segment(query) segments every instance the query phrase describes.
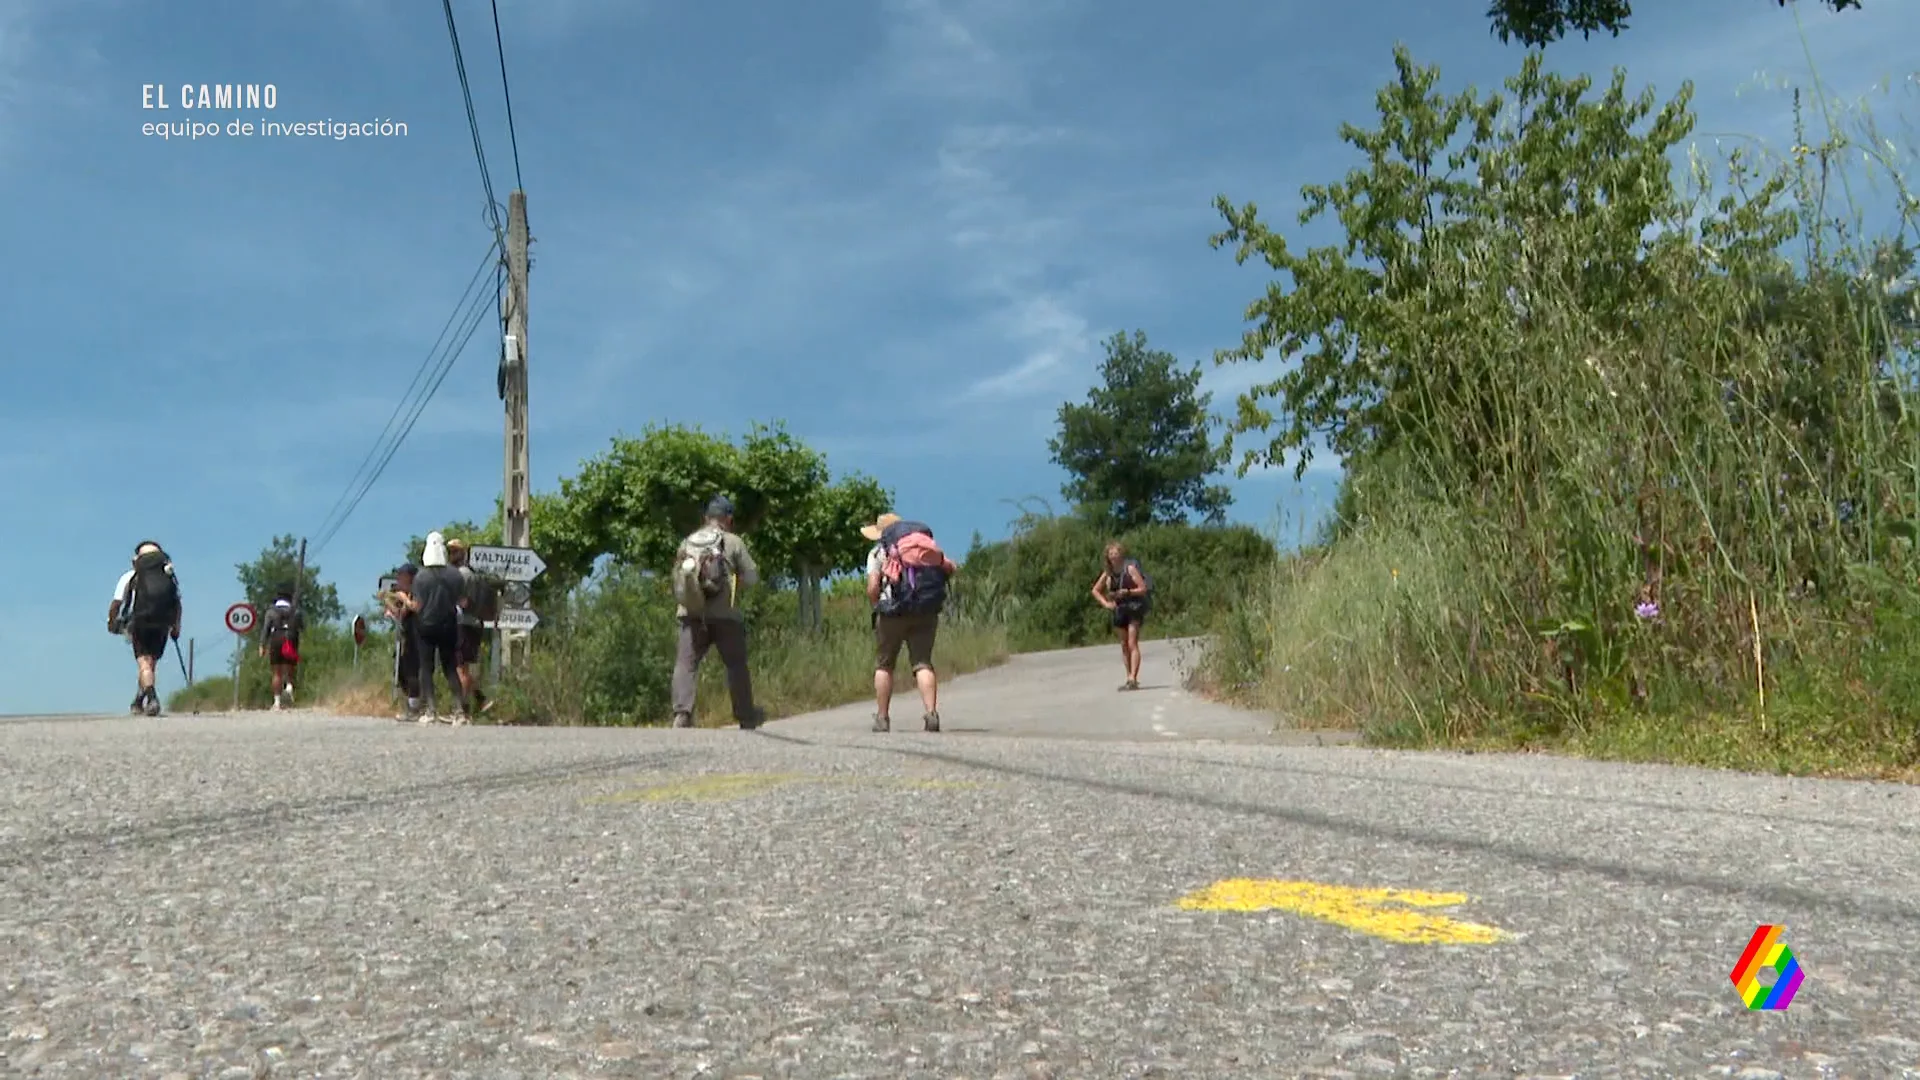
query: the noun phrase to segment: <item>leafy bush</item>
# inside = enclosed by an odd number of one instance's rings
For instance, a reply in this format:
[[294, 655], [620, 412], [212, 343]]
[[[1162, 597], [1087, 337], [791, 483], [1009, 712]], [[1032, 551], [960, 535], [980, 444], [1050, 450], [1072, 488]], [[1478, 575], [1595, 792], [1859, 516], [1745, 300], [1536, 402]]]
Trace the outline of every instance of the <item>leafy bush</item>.
[[[536, 632], [528, 670], [498, 688], [495, 712], [501, 722], [607, 725], [659, 724], [670, 719], [671, 669], [679, 634], [670, 589], [664, 578], [628, 569], [618, 569], [576, 591], [567, 610]], [[749, 634], [749, 662], [758, 702], [772, 719], [845, 704], [871, 695], [874, 643], [865, 596], [848, 580], [829, 590], [822, 606], [822, 625], [816, 629], [801, 629], [794, 590], [752, 589], [741, 597]], [[1008, 653], [1003, 629], [971, 617], [956, 604], [943, 618], [934, 660], [944, 678], [975, 671], [1003, 661]], [[731, 724], [733, 717], [718, 653], [709, 652], [700, 669], [695, 721], [706, 726]]]
[[[967, 600], [987, 616], [1007, 622], [1010, 645], [1021, 651], [1103, 643], [1112, 637], [1110, 615], [1089, 596], [1094, 581], [1103, 571], [1103, 551], [1110, 538], [1094, 523], [1078, 516], [1035, 517], [1025, 519], [1010, 540], [975, 546], [966, 557], [963, 576], [969, 591]], [[1207, 631], [1214, 614], [1249, 589], [1263, 588], [1278, 558], [1274, 544], [1258, 532], [1243, 526], [1198, 526], [1156, 523], [1117, 537], [1140, 562], [1154, 584], [1153, 609], [1144, 631], [1149, 637], [1183, 636]]]
[[[1293, 279], [1260, 299], [1242, 357], [1304, 353], [1300, 368], [1259, 392], [1281, 398], [1279, 411], [1242, 401], [1243, 432], [1281, 420], [1270, 454], [1309, 449], [1323, 435], [1349, 464], [1328, 549], [1290, 562], [1228, 620], [1209, 675], [1216, 684], [1313, 724], [1360, 725], [1388, 742], [1556, 743], [1608, 754], [1811, 768], [1910, 767], [1920, 756], [1914, 733], [1915, 602], [1894, 583], [1914, 581], [1911, 524], [1920, 514], [1913, 254], [1899, 238], [1849, 245], [1858, 225], [1825, 206], [1850, 161], [1888, 167], [1889, 140], [1835, 133], [1774, 168], [1737, 155], [1717, 180], [1697, 161], [1685, 195], [1669, 179], [1669, 152], [1692, 128], [1684, 94], [1661, 109], [1615, 85], [1585, 101], [1586, 83], [1543, 74], [1536, 56], [1510, 84], [1518, 104], [1433, 93], [1437, 73], [1401, 58], [1401, 81], [1381, 95], [1382, 131], [1369, 169], [1307, 194], [1309, 204], [1351, 223], [1353, 247], [1380, 265], [1346, 265], [1339, 248], [1296, 255], [1247, 208], [1224, 207], [1231, 239]], [[1891, 167], [1905, 233], [1920, 206]], [[1348, 210], [1391, 205], [1409, 221]], [[1422, 167], [1452, 159], [1477, 177]]]

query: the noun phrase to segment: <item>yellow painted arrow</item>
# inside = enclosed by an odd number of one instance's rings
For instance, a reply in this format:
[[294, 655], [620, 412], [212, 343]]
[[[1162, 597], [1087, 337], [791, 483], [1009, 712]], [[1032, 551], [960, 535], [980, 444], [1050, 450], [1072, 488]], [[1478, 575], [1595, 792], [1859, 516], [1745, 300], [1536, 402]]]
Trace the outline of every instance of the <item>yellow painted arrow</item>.
[[1456, 906], [1470, 901], [1468, 895], [1383, 888], [1361, 888], [1299, 881], [1228, 879], [1180, 898], [1175, 905], [1186, 910], [1231, 912], [1288, 911], [1400, 943], [1413, 944], [1493, 944], [1508, 936], [1497, 928], [1415, 910]]

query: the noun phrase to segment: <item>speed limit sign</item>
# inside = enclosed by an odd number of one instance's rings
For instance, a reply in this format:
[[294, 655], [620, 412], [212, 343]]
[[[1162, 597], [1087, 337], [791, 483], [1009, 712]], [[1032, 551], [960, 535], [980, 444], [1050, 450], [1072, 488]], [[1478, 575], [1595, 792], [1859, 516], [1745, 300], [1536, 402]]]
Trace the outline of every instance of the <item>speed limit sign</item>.
[[253, 629], [257, 616], [256, 609], [248, 603], [243, 602], [232, 605], [225, 614], [225, 623], [228, 629], [238, 635], [246, 635]]

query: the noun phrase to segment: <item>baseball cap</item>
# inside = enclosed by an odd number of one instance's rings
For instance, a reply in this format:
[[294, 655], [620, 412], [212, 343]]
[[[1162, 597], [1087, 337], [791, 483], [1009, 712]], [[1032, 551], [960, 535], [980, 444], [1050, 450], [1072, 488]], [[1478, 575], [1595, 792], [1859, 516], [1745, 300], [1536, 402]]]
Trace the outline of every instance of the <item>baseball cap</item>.
[[395, 568], [392, 572], [395, 576], [406, 574], [417, 574], [418, 569], [414, 564], [407, 562]]
[[886, 528], [898, 523], [902, 520], [897, 514], [889, 513], [880, 514], [874, 523], [860, 527], [860, 532], [867, 540], [878, 541]]
[[708, 517], [728, 517], [734, 514], [734, 506], [731, 500], [723, 495], [717, 495], [707, 504], [706, 513]]

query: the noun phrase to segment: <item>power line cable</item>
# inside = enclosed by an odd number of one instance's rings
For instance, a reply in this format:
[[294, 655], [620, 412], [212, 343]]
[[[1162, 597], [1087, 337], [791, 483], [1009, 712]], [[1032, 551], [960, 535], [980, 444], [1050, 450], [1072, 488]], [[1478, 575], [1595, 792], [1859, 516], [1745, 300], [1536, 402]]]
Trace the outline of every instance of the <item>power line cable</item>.
[[464, 323], [465, 328], [458, 341], [445, 354], [431, 381], [426, 393], [417, 401], [398, 437], [390, 444], [376, 469], [361, 487], [340, 518], [312, 549], [317, 551], [332, 539], [379, 479], [450, 372], [455, 362], [463, 353], [480, 325], [486, 321], [486, 305], [494, 299], [482, 293], [476, 297]]
[[506, 112], [513, 158], [516, 189], [525, 190], [521, 176], [520, 159], [517, 146], [517, 134], [515, 127], [499, 17], [497, 0], [490, 0], [502, 81], [503, 94], [506, 104]]
[[[426, 393], [416, 404], [398, 438], [390, 444], [378, 467], [346, 510], [348, 516], [379, 479], [444, 381], [480, 326], [486, 321], [486, 305], [494, 299], [483, 294], [477, 297], [464, 325], [465, 329], [457, 344], [447, 351]], [[343, 515], [341, 522], [334, 527], [335, 534], [347, 518]], [[333, 533], [323, 538], [323, 543], [332, 539]]]
[[458, 36], [451, 0], [443, 0], [443, 7], [473, 144], [487, 201], [490, 218], [498, 243], [504, 248], [504, 230], [499, 219], [498, 204], [486, 159], [470, 85]]
[[[454, 308], [376, 440], [313, 535], [317, 541], [316, 548], [334, 535], [358, 502], [358, 498], [350, 499], [357, 487], [363, 492], [371, 480], [362, 485], [362, 479], [394, 431], [416, 390], [433, 377], [436, 357], [442, 354], [444, 345], [450, 341], [450, 334], [456, 334], [462, 315], [481, 300], [490, 299], [483, 289], [476, 296], [476, 286], [482, 282], [489, 266], [498, 266], [494, 256], [497, 245], [490, 245], [479, 266], [469, 280]], [[394, 444], [406, 437], [402, 430]]]

